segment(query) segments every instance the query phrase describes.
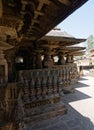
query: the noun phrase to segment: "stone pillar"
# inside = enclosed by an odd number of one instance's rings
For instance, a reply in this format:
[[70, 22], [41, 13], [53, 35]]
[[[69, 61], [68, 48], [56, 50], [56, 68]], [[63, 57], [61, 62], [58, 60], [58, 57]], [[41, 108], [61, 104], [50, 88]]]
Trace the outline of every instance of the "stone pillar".
[[66, 63], [71, 63], [71, 55], [68, 54], [66, 57]]
[[74, 63], [74, 57], [75, 56], [71, 55], [71, 63]]
[[52, 55], [51, 49], [47, 49], [44, 53], [43, 68], [44, 67], [45, 68], [49, 68], [54, 66], [54, 63], [51, 55]]
[[36, 67], [36, 63], [35, 65], [36, 60], [35, 51], [34, 53], [32, 50], [30, 59], [31, 61], [31, 69], [35, 69]]
[[58, 58], [59, 58], [58, 63], [60, 65], [64, 65], [65, 63], [65, 61], [63, 53], [59, 53]]
[[5, 55], [8, 65], [8, 80], [9, 82], [13, 82], [15, 80], [16, 76], [15, 63], [15, 54], [14, 53], [16, 52], [11, 52], [10, 50], [10, 52], [6, 54], [6, 57]]
[[[1, 77], [0, 80], [3, 80], [1, 79], [6, 80], [7, 82], [8, 76], [8, 65], [6, 59], [4, 58], [4, 54], [2, 50], [0, 50], [0, 72], [1, 70], [0, 75]], [[4, 71], [4, 72], [3, 73], [3, 71]], [[1, 82], [3, 81], [0, 81]], [[4, 78], [4, 79], [3, 79], [3, 78]]]
[[35, 54], [36, 58], [35, 62], [36, 66], [36, 69], [41, 69], [42, 67], [42, 59], [41, 54], [42, 50], [38, 50], [40, 49], [36, 50], [35, 49], [36, 56]]
[[31, 53], [31, 59], [30, 57], [31, 63], [31, 69], [41, 69], [42, 67], [42, 62], [41, 51], [43, 50], [36, 49], [38, 50], [33, 50]]
[[6, 107], [5, 100], [3, 99], [5, 99], [6, 85], [8, 77], [8, 67], [6, 59], [5, 60], [3, 50], [0, 49], [0, 128], [4, 129], [7, 124], [7, 118]]

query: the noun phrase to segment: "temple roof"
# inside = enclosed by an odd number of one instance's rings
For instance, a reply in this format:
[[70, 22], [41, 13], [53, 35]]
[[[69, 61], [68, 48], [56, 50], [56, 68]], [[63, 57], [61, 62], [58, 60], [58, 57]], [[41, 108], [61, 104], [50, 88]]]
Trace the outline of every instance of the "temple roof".
[[46, 44], [52, 45], [50, 44], [55, 44], [56, 45], [57, 44], [61, 46], [68, 46], [76, 44], [83, 42], [87, 41], [85, 40], [87, 39], [76, 38], [64, 31], [63, 33], [60, 29], [56, 28], [52, 30], [40, 39], [39, 41], [42, 43], [42, 40], [44, 44], [46, 40], [47, 41], [49, 42]]
[[73, 36], [68, 33], [64, 31], [62, 32], [60, 28], [55, 27], [55, 28], [48, 32], [45, 36], [49, 36], [58, 37], [63, 37], [74, 38], [74, 36]]
[[69, 53], [75, 56], [78, 56], [85, 55], [85, 51], [77, 51], [75, 52], [70, 53], [72, 52]]

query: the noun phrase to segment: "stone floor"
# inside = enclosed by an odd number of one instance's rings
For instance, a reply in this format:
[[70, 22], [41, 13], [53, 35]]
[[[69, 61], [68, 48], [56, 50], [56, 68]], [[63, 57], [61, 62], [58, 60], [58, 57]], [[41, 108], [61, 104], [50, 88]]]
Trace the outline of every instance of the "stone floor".
[[68, 109], [68, 113], [66, 115], [60, 116], [53, 118], [52, 118], [48, 120], [40, 121], [37, 123], [32, 124], [32, 128], [29, 130], [94, 130], [94, 77], [90, 76], [89, 76], [84, 77], [80, 78], [79, 83], [73, 86], [75, 89], [75, 93], [69, 94], [65, 94], [67, 95], [62, 96], [62, 101], [64, 102]]

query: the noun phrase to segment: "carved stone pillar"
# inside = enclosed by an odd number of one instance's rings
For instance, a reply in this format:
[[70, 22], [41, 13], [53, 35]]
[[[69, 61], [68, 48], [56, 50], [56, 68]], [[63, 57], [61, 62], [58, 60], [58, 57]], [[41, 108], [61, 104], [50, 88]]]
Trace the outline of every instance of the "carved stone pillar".
[[36, 60], [35, 51], [34, 53], [32, 50], [30, 59], [31, 61], [31, 69], [35, 69], [36, 67], [36, 63], [35, 65]]
[[4, 54], [2, 50], [0, 50], [0, 82], [3, 82], [5, 79], [7, 82], [8, 76], [8, 65], [6, 59], [4, 58]]
[[43, 67], [46, 68], [48, 68], [53, 67], [54, 63], [51, 55], [52, 55], [52, 53], [50, 49], [47, 49], [44, 53], [44, 54]]
[[41, 69], [42, 67], [42, 59], [41, 54], [42, 50], [36, 49], [38, 50], [33, 50], [31, 53], [31, 59], [30, 57], [31, 63], [31, 69]]
[[66, 58], [66, 63], [71, 63], [71, 55], [67, 55]]
[[74, 57], [75, 56], [71, 55], [71, 63], [74, 63]]
[[59, 58], [58, 63], [60, 65], [64, 65], [65, 63], [65, 61], [63, 53], [59, 53], [58, 58]]
[[8, 65], [8, 80], [9, 82], [13, 82], [15, 80], [16, 76], [15, 63], [15, 52], [11, 52], [11, 51], [7, 53], [6, 56], [5, 55]]
[[42, 59], [41, 54], [42, 50], [38, 50], [40, 49], [36, 50], [35, 51], [36, 55], [36, 59], [35, 63], [36, 65], [36, 69], [41, 69], [42, 67]]

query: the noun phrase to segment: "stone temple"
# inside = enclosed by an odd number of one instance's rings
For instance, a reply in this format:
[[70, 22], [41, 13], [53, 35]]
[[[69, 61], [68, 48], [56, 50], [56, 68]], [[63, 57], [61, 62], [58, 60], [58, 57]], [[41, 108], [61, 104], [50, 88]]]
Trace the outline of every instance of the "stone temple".
[[34, 123], [40, 120], [44, 120], [60, 115], [67, 114], [67, 109], [66, 105], [61, 102], [61, 94], [68, 92], [73, 92], [71, 85], [76, 83], [78, 79], [78, 75], [77, 66], [74, 62], [73, 56], [78, 55], [83, 54], [84, 47], [79, 47], [75, 45], [84, 41], [87, 39], [78, 39], [72, 36], [65, 32], [61, 32], [61, 30], [54, 27], [58, 24], [65, 19], [70, 15], [77, 9], [81, 7], [88, 0], [0, 0], [0, 130], [31, 130], [32, 123]]

